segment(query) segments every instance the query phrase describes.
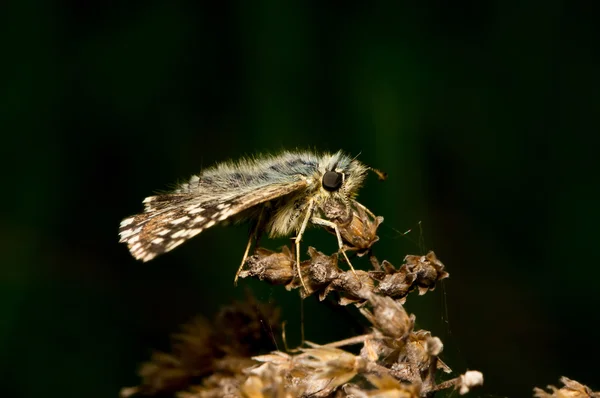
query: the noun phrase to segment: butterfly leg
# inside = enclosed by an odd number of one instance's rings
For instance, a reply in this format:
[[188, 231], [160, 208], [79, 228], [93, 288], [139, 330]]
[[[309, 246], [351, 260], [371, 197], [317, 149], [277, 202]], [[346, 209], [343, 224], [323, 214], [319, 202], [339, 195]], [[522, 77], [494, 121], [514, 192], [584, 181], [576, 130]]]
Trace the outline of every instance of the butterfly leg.
[[234, 280], [234, 286], [237, 286], [237, 282], [240, 274], [243, 268], [248, 257], [249, 252], [252, 245], [252, 241], [254, 240], [258, 241], [259, 228], [261, 227], [261, 222], [263, 217], [264, 209], [260, 213], [257, 222], [249, 238], [248, 243], [245, 250], [241, 264], [236, 273]]
[[304, 232], [312, 215], [314, 208], [315, 204], [313, 198], [309, 202], [308, 207], [306, 211], [306, 215], [303, 221], [295, 239], [296, 255], [296, 259], [298, 275], [302, 285], [307, 295], [309, 292], [304, 282], [300, 269], [300, 243]]
[[247, 259], [250, 248], [251, 248], [252, 242], [255, 236], [255, 233], [254, 233], [250, 235], [243, 257], [241, 264], [236, 273], [234, 280], [234, 286], [237, 286], [237, 282], [239, 277], [239, 275], [243, 269], [245, 263]]
[[313, 217], [311, 220], [312, 224], [324, 226], [330, 228], [334, 230], [338, 241], [339, 251], [341, 252], [353, 273], [358, 279], [358, 276], [355, 271], [343, 247], [343, 242], [341, 234], [337, 225], [331, 221], [316, 217]]

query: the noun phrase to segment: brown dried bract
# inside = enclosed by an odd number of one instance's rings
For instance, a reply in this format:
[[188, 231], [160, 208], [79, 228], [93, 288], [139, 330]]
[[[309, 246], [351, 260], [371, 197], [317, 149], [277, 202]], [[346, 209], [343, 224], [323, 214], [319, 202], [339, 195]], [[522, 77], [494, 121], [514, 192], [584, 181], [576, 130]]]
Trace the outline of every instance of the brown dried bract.
[[[376, 258], [372, 256], [371, 260], [376, 263], [380, 271], [342, 271], [338, 266], [338, 254], [326, 255], [312, 247], [308, 247], [308, 252], [310, 259], [302, 262], [300, 269], [306, 288], [299, 290], [303, 299], [317, 292], [320, 300], [324, 300], [326, 296], [333, 292], [337, 292], [339, 296], [338, 302], [342, 305], [355, 304], [361, 306], [367, 301], [371, 293], [377, 293], [404, 301], [409, 292], [418, 289], [420, 295], [434, 289], [437, 282], [450, 276], [433, 251], [424, 256], [410, 255], [405, 257], [405, 262], [398, 270], [385, 259], [380, 265]], [[275, 285], [285, 284], [287, 290], [301, 288], [302, 284], [295, 269], [294, 255], [288, 247], [284, 247], [281, 252], [275, 252], [258, 247], [254, 255], [250, 257], [247, 263], [247, 270], [240, 272], [240, 278], [254, 277]]]
[[289, 247], [284, 246], [281, 252], [276, 252], [260, 247], [256, 249], [254, 255], [250, 256], [246, 263], [246, 270], [241, 271], [239, 275], [242, 278], [251, 277], [255, 277], [262, 281], [263, 280], [275, 285], [287, 284], [291, 282], [295, 275], [294, 269], [295, 259], [293, 254]]
[[437, 282], [448, 277], [450, 275], [444, 270], [444, 266], [432, 250], [426, 256], [409, 255], [405, 256], [405, 262], [397, 271], [392, 264], [384, 260], [381, 265], [382, 271], [372, 271], [370, 276], [379, 281], [376, 292], [388, 296], [396, 298], [403, 298], [413, 289], [418, 288], [420, 296], [430, 290], [434, 290]]
[[351, 220], [345, 223], [341, 222], [336, 222], [345, 244], [344, 250], [357, 251], [357, 255], [361, 256], [369, 252], [371, 248], [379, 239], [376, 233], [379, 225], [383, 222], [384, 218], [380, 216], [375, 216], [363, 206], [356, 202], [351, 207], [352, 215]]
[[434, 290], [437, 282], [448, 277], [450, 275], [444, 270], [444, 266], [432, 250], [426, 256], [419, 256], [409, 255], [405, 257], [405, 262], [410, 272], [415, 273], [416, 275], [416, 283], [418, 287], [420, 295], [424, 294], [429, 290]]
[[534, 396], [540, 398], [600, 398], [600, 392], [594, 392], [588, 387], [574, 380], [572, 380], [566, 377], [563, 377], [559, 380], [565, 385], [561, 389], [551, 385], [547, 387], [551, 392], [547, 392], [539, 388], [534, 388]]
[[[353, 202], [348, 211], [332, 202], [325, 210], [340, 232], [344, 245], [343, 250], [356, 251], [359, 256], [369, 253], [373, 271], [356, 270], [342, 271], [338, 265], [339, 252], [327, 255], [312, 247], [308, 248], [309, 259], [297, 265], [296, 254], [287, 246], [279, 252], [258, 248], [248, 259], [239, 277], [253, 277], [274, 285], [284, 285], [287, 290], [299, 289], [302, 298], [315, 294], [322, 301], [333, 292], [339, 305], [355, 304], [371, 325], [369, 333], [322, 345], [307, 343], [293, 352], [273, 351], [266, 355], [265, 347], [271, 346], [279, 324], [279, 312], [272, 307], [260, 305], [253, 299], [221, 311], [213, 322], [199, 320], [186, 325], [182, 333], [173, 335], [173, 353], [156, 353], [140, 372], [143, 381], [140, 386], [122, 390], [122, 395], [176, 393], [179, 398], [228, 397], [263, 398], [321, 397], [336, 398], [398, 397], [403, 398], [430, 397], [440, 390], [454, 388], [462, 394], [483, 383], [483, 375], [476, 371], [468, 371], [456, 378], [439, 383], [435, 380], [441, 370], [448, 373], [451, 369], [439, 358], [444, 347], [440, 339], [425, 330], [415, 330], [415, 315], [407, 313], [402, 305], [410, 291], [417, 290], [422, 294], [434, 289], [437, 282], [449, 276], [433, 251], [424, 256], [408, 255], [399, 270], [386, 260], [380, 264], [371, 251], [373, 244], [378, 241], [377, 230], [383, 219], [374, 215], [360, 204]], [[360, 349], [350, 352], [341, 347], [360, 343]], [[263, 333], [271, 328], [271, 334]]]

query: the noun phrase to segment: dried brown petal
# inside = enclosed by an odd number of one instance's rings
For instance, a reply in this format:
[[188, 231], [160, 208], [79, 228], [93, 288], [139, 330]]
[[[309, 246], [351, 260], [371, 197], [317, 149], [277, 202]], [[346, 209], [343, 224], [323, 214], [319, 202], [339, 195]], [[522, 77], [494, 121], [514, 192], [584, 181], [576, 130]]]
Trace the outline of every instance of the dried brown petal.
[[326, 396], [345, 383], [349, 381], [365, 367], [366, 363], [364, 359], [340, 349], [330, 347], [318, 346], [314, 348], [302, 349], [303, 353], [296, 358], [297, 364], [312, 370], [307, 378], [305, 382], [306, 389], [305, 392], [308, 395], [321, 396]]
[[240, 389], [243, 397], [250, 398], [292, 398], [301, 396], [303, 392], [300, 387], [292, 385], [286, 381], [286, 373], [279, 368], [268, 363], [266, 363], [254, 369], [247, 379], [242, 385]]
[[546, 392], [538, 387], [534, 388], [534, 396], [540, 398], [600, 398], [600, 392], [594, 392], [588, 387], [576, 381], [563, 376], [560, 380], [565, 386], [560, 389], [551, 385], [547, 387], [551, 392]]
[[369, 361], [374, 362], [379, 359], [380, 349], [380, 341], [368, 338], [364, 342], [363, 348], [361, 350], [361, 356]]
[[366, 397], [396, 398], [416, 398], [420, 397], [420, 389], [418, 384], [404, 384], [399, 382], [399, 381], [388, 375], [379, 376], [375, 375], [367, 375], [366, 377], [369, 382], [375, 386], [375, 390], [369, 391]]
[[276, 366], [281, 367], [287, 367], [291, 366], [293, 357], [283, 352], [279, 351], [275, 351], [270, 354], [262, 355], [253, 357], [252, 359], [259, 362], [265, 363], [269, 363]]

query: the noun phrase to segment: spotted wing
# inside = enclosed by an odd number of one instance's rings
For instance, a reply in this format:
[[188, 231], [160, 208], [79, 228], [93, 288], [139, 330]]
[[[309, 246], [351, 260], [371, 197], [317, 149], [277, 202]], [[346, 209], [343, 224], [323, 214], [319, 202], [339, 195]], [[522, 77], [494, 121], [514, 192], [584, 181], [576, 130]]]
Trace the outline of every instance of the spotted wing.
[[223, 195], [219, 197], [214, 197], [210, 200], [200, 199], [192, 193], [176, 193], [148, 197], [144, 201], [145, 209], [143, 213], [125, 219], [121, 222], [119, 232], [121, 242], [127, 244], [132, 256], [143, 261], [149, 261], [158, 255], [171, 250], [208, 228], [245, 210], [260, 204], [283, 196], [306, 187], [307, 183], [303, 178], [293, 182], [279, 183], [266, 185], [238, 195]]

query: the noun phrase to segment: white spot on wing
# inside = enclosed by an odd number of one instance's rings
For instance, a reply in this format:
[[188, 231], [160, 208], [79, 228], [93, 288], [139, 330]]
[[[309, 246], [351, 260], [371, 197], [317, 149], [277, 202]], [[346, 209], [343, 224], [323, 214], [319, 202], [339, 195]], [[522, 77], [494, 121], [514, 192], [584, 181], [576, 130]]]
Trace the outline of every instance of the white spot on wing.
[[186, 240], [183, 239], [178, 239], [180, 240], [170, 242], [166, 247], [165, 250], [168, 251], [169, 251], [173, 249], [181, 244]]
[[174, 238], [185, 237], [183, 236], [187, 235], [188, 230], [182, 229], [184, 230], [180, 230], [174, 233], [171, 237]]
[[139, 227], [134, 229], [133, 228], [128, 230], [122, 231], [120, 234], [120, 238], [121, 236], [120, 242], [123, 242], [129, 240], [129, 243], [133, 243], [133, 242], [137, 241], [138, 237], [137, 236], [133, 236], [133, 238], [129, 238], [133, 235], [136, 235], [140, 233], [142, 228], [142, 226]]
[[226, 211], [222, 214], [221, 215], [218, 219], [220, 221], [222, 221], [230, 217], [235, 213], [229, 209], [228, 211]]
[[120, 226], [123, 227], [124, 227], [130, 224], [134, 221], [135, 217], [131, 217], [126, 219], [125, 219], [121, 221]]
[[148, 253], [143, 257], [140, 256], [140, 257], [142, 261], [146, 262], [154, 258], [155, 256], [155, 254], [153, 253]]
[[120, 234], [121, 239], [120, 240], [120, 241], [124, 241], [130, 236], [133, 234], [133, 230], [131, 229], [123, 231]]
[[176, 225], [184, 222], [190, 219], [188, 216], [184, 216], [178, 219], [172, 220], [170, 223], [174, 225]]

